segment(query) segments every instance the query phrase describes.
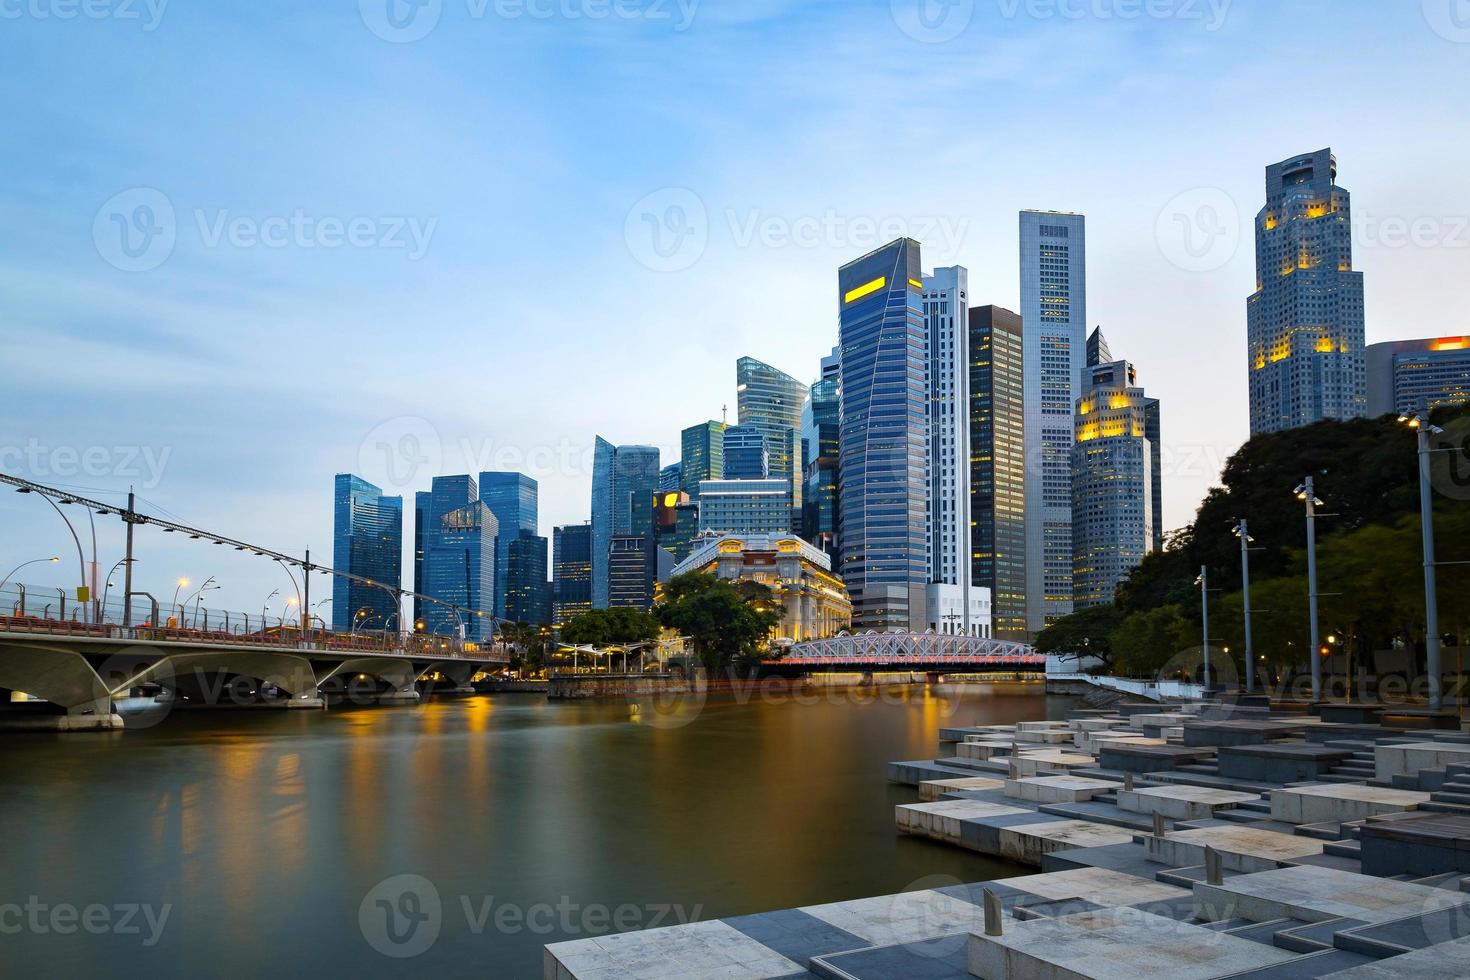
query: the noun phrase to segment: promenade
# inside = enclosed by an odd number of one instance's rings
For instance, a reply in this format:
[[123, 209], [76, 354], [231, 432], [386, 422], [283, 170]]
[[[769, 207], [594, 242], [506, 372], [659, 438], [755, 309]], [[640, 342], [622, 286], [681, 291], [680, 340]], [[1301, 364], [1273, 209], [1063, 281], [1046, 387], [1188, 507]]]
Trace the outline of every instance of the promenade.
[[917, 801], [896, 807], [895, 831], [1031, 866], [1037, 872], [993, 882], [952, 883], [923, 880], [899, 894], [568, 942], [546, 947], [544, 975], [551, 980], [675, 977], [984, 980], [1168, 977], [1173, 980], [1318, 978], [1449, 978], [1470, 974], [1470, 734], [1417, 727], [1444, 719], [1402, 714], [1207, 701], [1171, 706], [1137, 702], [1071, 712], [1065, 720], [943, 730], [935, 758], [891, 762], [887, 778], [916, 790]]

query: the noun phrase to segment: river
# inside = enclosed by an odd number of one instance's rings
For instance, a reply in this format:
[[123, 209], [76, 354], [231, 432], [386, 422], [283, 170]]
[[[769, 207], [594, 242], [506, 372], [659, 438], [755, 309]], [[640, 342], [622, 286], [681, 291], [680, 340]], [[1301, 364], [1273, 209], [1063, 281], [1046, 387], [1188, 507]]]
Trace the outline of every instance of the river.
[[[886, 784], [887, 761], [934, 757], [939, 727], [1058, 717], [1067, 702], [1038, 695], [1036, 687], [982, 686], [714, 699], [673, 713], [634, 710], [625, 702], [549, 703], [533, 694], [435, 700], [411, 708], [181, 712], [116, 734], [0, 736], [0, 976], [220, 977], [414, 975], [540, 977], [542, 944], [603, 933], [891, 893], [913, 885], [1001, 877], [1024, 869], [894, 833], [893, 805], [914, 800], [913, 790]], [[389, 912], [425, 924], [406, 946], [384, 936]]]

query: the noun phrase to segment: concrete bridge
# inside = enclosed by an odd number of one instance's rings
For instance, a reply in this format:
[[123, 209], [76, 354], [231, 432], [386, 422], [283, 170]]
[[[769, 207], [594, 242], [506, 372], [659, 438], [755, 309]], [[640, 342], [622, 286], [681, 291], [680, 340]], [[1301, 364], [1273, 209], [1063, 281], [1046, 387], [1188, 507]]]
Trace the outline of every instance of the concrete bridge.
[[117, 704], [140, 692], [172, 707], [239, 707], [322, 708], [330, 694], [376, 703], [417, 702], [421, 683], [428, 681], [452, 691], [465, 690], [476, 673], [509, 663], [505, 649], [441, 636], [351, 636], [283, 628], [246, 634], [144, 626], [128, 627], [22, 616], [0, 616], [0, 695], [9, 702], [11, 692], [22, 692], [49, 703], [44, 710], [19, 710], [3, 716], [16, 727], [73, 731], [124, 727]]
[[784, 658], [768, 666], [778, 673], [837, 671], [885, 672], [896, 671], [935, 674], [1010, 673], [1046, 673], [1046, 656], [1028, 645], [1000, 640], [932, 633], [890, 632], [867, 632], [805, 642], [792, 646]]

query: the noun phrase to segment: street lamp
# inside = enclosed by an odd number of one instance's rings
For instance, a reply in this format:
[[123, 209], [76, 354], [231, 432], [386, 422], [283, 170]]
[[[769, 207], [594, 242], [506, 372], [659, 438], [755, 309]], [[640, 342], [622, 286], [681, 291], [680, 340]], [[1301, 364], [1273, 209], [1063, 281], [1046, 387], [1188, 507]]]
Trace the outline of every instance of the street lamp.
[[1250, 546], [1255, 541], [1248, 533], [1248, 521], [1242, 518], [1232, 532], [1241, 542], [1241, 551], [1243, 594], [1245, 659], [1246, 671], [1246, 693], [1255, 693], [1255, 672], [1253, 652], [1253, 639], [1251, 615], [1249, 558]]
[[1314, 702], [1321, 701], [1322, 679], [1322, 667], [1319, 651], [1320, 643], [1316, 543], [1316, 508], [1325, 505], [1315, 494], [1314, 478], [1309, 476], [1294, 491], [1299, 500], [1304, 501], [1307, 527], [1307, 550], [1309, 589], [1310, 651], [1312, 675], [1312, 698]]
[[62, 560], [55, 556], [48, 558], [31, 560], [23, 563], [17, 566], [8, 573], [3, 580], [0, 580], [0, 590], [2, 590], [14, 574], [29, 565], [41, 563], [50, 563], [54, 564], [58, 563]]
[[1433, 505], [1430, 436], [1442, 434], [1444, 430], [1432, 424], [1424, 414], [1400, 416], [1400, 421], [1416, 430], [1418, 449], [1426, 613], [1426, 652], [1429, 677], [1428, 693], [1430, 711], [1440, 711], [1443, 705], [1441, 665], [1441, 640], [1438, 623], [1435, 546], [1433, 524]]
[[[185, 577], [180, 577], [176, 583], [176, 590], [170, 603], [170, 614], [179, 608], [178, 599], [180, 593], [182, 589], [190, 585], [190, 581]], [[182, 615], [180, 612], [180, 624], [182, 624]]]
[[1201, 589], [1204, 671], [1204, 685], [1207, 690], [1211, 684], [1210, 645], [1209, 610], [1208, 566], [1202, 566], [1200, 574], [1195, 583]]

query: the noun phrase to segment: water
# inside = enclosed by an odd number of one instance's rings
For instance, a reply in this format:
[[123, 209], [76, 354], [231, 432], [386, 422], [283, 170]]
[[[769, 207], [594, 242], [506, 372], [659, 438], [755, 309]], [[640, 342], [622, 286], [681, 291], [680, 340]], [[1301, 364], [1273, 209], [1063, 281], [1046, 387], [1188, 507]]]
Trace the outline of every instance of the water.
[[[542, 944], [609, 932], [890, 893], [942, 876], [971, 881], [1021, 872], [1014, 866], [894, 833], [893, 805], [916, 799], [912, 790], [885, 783], [886, 762], [934, 756], [939, 727], [1046, 718], [1049, 700], [1028, 688], [984, 686], [951, 700], [925, 687], [794, 701], [716, 699], [674, 725], [651, 711], [635, 721], [626, 702], [552, 704], [531, 695], [435, 700], [414, 708], [335, 709], [327, 712], [181, 712], [152, 727], [109, 735], [4, 736], [0, 750], [0, 976], [227, 977], [316, 975], [540, 977]], [[427, 878], [441, 903], [438, 938], [413, 960], [384, 957], [364, 936], [397, 953], [433, 937], [427, 925], [402, 947], [385, 938], [381, 896], [396, 913], [427, 915], [428, 904], [404, 904], [402, 879], [366, 898], [383, 881], [402, 874]]]

